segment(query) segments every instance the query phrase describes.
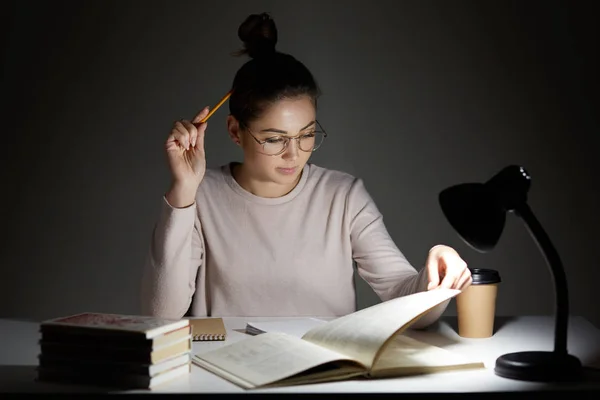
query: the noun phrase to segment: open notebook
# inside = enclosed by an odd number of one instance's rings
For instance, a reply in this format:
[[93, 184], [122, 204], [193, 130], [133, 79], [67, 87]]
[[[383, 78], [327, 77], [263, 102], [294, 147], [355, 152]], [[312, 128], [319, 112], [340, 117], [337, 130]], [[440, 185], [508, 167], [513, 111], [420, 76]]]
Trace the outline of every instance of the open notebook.
[[225, 340], [227, 336], [227, 332], [222, 318], [212, 318], [204, 318], [190, 319], [190, 324], [192, 328], [192, 337], [194, 341], [221, 341]]

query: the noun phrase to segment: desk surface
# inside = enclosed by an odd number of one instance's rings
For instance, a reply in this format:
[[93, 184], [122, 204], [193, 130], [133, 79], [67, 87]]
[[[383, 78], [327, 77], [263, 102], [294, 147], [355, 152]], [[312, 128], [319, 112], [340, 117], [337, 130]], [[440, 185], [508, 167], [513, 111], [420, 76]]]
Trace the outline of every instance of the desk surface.
[[[535, 350], [548, 351], [553, 349], [554, 318], [549, 316], [527, 316], [523, 317], [497, 317], [494, 336], [486, 339], [467, 339], [457, 336], [456, 317], [444, 317], [424, 331], [408, 331], [410, 335], [420, 340], [468, 355], [477, 356], [485, 362], [486, 369], [481, 370], [444, 372], [421, 376], [374, 380], [358, 380], [248, 391], [248, 393], [267, 392], [386, 392], [415, 393], [442, 393], [535, 391], [553, 389], [600, 390], [600, 330], [581, 317], [572, 317], [570, 321], [568, 343], [569, 352], [579, 358], [587, 368], [585, 381], [575, 384], [559, 385], [511, 380], [496, 376], [493, 369], [497, 357], [508, 352]], [[83, 386], [35, 382], [38, 353], [39, 323], [0, 319], [0, 392], [72, 392], [105, 393], [108, 389]], [[143, 390], [132, 390], [127, 393], [224, 393], [242, 393], [247, 391], [194, 365], [189, 375], [175, 380], [151, 391]], [[224, 342], [194, 342], [193, 349], [194, 353], [201, 353], [247, 337], [244, 333], [236, 331], [243, 329], [248, 321], [267, 321], [291, 319], [295, 318], [224, 318], [229, 338]]]

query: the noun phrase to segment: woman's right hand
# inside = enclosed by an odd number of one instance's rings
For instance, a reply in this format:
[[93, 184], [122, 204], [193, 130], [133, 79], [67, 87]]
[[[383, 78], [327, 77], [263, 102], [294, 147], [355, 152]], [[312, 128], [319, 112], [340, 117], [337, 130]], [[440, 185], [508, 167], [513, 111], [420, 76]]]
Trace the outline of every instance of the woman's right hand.
[[173, 183], [189, 187], [198, 187], [204, 176], [206, 169], [206, 162], [204, 144], [204, 138], [207, 122], [200, 124], [200, 121], [207, 115], [210, 110], [206, 107], [197, 114], [191, 122], [186, 120], [176, 121], [166, 142], [166, 149], [168, 161], [172, 176]]
[[165, 145], [169, 165], [172, 177], [172, 186], [167, 198], [171, 204], [177, 207], [182, 207], [192, 203], [198, 187], [202, 181], [206, 170], [206, 162], [204, 144], [205, 133], [207, 122], [199, 123], [209, 112], [209, 107], [207, 106], [196, 115], [191, 122], [186, 120], [182, 120], [175, 122]]

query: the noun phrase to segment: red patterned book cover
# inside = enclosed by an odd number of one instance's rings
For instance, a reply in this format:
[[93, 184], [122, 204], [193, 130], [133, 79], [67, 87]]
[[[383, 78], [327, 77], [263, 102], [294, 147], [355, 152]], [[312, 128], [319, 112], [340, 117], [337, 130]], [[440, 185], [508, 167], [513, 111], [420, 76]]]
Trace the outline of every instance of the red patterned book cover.
[[184, 319], [178, 320], [161, 318], [149, 316], [143, 316], [99, 313], [83, 313], [75, 315], [57, 318], [45, 321], [41, 323], [42, 330], [46, 327], [72, 327], [90, 329], [133, 332], [144, 334], [146, 338], [151, 338], [161, 334], [185, 327], [189, 325], [189, 319]]

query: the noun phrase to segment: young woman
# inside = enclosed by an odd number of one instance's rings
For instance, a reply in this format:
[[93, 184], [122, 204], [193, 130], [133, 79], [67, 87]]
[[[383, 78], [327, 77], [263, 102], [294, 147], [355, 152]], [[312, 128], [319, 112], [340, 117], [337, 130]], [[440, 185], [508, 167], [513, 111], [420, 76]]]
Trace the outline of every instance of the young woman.
[[[207, 123], [199, 123], [208, 113], [208, 107], [201, 110], [192, 121], [176, 121], [166, 143], [166, 151], [173, 182], [162, 200], [162, 208], [151, 239], [150, 251], [142, 279], [142, 311], [146, 314], [175, 318], [190, 316], [341, 316], [355, 311], [355, 290], [353, 282], [353, 261], [359, 273], [383, 301], [440, 286], [463, 289], [472, 283], [467, 265], [451, 247], [436, 245], [428, 253], [425, 266], [418, 271], [408, 262], [389, 236], [380, 213], [361, 180], [346, 173], [323, 168], [308, 162], [311, 155], [325, 139], [326, 133], [316, 118], [318, 87], [311, 73], [302, 63], [290, 55], [276, 51], [277, 31], [273, 20], [266, 14], [248, 16], [237, 32], [250, 59], [241, 67], [234, 78], [227, 127], [232, 141], [243, 150], [243, 162], [227, 164], [215, 169], [206, 169], [204, 139]], [[419, 321], [423, 327], [436, 320], [447, 306], [448, 301]]]

